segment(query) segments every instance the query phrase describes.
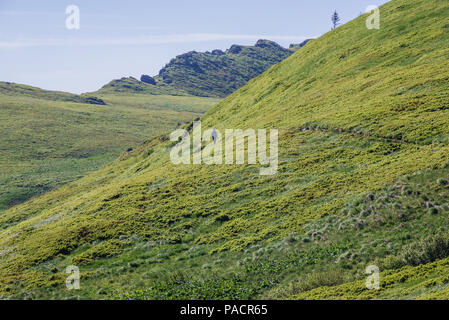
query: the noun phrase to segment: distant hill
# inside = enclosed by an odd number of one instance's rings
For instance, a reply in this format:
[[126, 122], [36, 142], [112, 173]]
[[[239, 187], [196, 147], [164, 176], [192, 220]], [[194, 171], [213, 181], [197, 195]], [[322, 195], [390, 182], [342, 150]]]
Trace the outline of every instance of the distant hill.
[[177, 96], [188, 95], [188, 93], [182, 90], [166, 86], [161, 86], [151, 85], [147, 83], [140, 81], [133, 77], [125, 77], [113, 80], [104, 86], [94, 94], [132, 94], [137, 93], [141, 94], [162, 95], [168, 95]]
[[0, 94], [11, 96], [26, 96], [34, 98], [43, 99], [54, 101], [74, 102], [101, 105], [105, 105], [105, 102], [103, 100], [96, 97], [78, 95], [65, 92], [53, 91], [44, 90], [39, 88], [26, 85], [7, 82], [0, 82]]
[[173, 59], [161, 70], [157, 76], [142, 75], [140, 81], [132, 77], [113, 80], [102, 88], [99, 92], [135, 92], [139, 93], [191, 95], [209, 97], [226, 97], [244, 85], [250, 80], [291, 55], [296, 50], [304, 45], [308, 40], [299, 45], [291, 45], [290, 49], [284, 48], [273, 41], [265, 40], [260, 40], [253, 46], [232, 45], [227, 51], [215, 50], [208, 52], [200, 52], [192, 51], [178, 56]]

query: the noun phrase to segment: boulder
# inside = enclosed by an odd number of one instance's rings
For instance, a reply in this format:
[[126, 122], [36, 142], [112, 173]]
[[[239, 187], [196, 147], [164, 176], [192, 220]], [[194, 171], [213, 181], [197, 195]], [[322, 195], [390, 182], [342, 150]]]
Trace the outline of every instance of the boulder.
[[156, 85], [156, 82], [153, 77], [146, 75], [142, 75], [140, 81], [151, 85]]

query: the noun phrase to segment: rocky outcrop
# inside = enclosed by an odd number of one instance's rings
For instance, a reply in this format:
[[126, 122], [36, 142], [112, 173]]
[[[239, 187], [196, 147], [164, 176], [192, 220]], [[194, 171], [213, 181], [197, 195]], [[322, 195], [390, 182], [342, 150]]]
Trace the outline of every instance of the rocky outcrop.
[[151, 85], [156, 85], [156, 82], [153, 77], [146, 75], [142, 75], [140, 79], [140, 81]]
[[233, 45], [228, 49], [224, 51], [217, 49], [210, 52], [201, 52], [191, 51], [180, 55], [174, 58], [154, 77], [145, 74], [141, 76], [140, 81], [130, 77], [112, 81], [101, 89], [104, 91], [148, 93], [153, 94], [162, 94], [166, 92], [211, 97], [225, 97], [245, 85], [248, 81], [264, 72], [269, 68], [293, 54], [296, 49], [301, 47], [307, 42], [297, 45], [292, 45], [295, 49], [287, 49], [270, 40], [261, 39], [253, 46]]
[[88, 104], [101, 105], [106, 105], [106, 103], [102, 99], [95, 97], [86, 97], [82, 99], [84, 100], [83, 102]]
[[200, 96], [223, 97], [227, 96], [244, 85], [251, 79], [261, 74], [274, 64], [278, 63], [291, 55], [294, 51], [284, 48], [273, 41], [265, 40], [260, 40], [253, 46], [246, 46], [234, 44], [229, 49], [224, 52], [218, 49], [211, 52], [200, 52], [192, 51], [178, 56], [170, 61], [159, 73], [155, 78], [157, 84], [169, 86], [188, 92], [190, 94]]

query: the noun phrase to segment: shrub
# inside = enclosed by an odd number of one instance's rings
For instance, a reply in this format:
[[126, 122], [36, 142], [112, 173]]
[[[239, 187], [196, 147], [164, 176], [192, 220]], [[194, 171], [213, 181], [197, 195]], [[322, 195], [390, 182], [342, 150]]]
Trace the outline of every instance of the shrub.
[[449, 256], [449, 238], [445, 235], [437, 234], [424, 239], [410, 245], [406, 247], [403, 253], [399, 256], [399, 261], [403, 265], [409, 265], [416, 266], [433, 262], [437, 260], [445, 258]]
[[124, 245], [124, 243], [120, 241], [115, 239], [111, 239], [111, 240], [101, 243], [76, 256], [72, 258], [72, 262], [76, 265], [86, 265], [91, 263], [95, 260], [99, 258], [106, 258], [114, 256], [121, 252]]
[[230, 220], [230, 217], [226, 214], [222, 213], [224, 214], [221, 214], [216, 217], [215, 216], [215, 221], [222, 222], [226, 222]]
[[342, 272], [337, 270], [331, 270], [324, 272], [317, 272], [309, 274], [307, 276], [298, 286], [299, 291], [306, 291], [325, 286], [328, 287], [336, 286], [344, 283], [344, 277]]

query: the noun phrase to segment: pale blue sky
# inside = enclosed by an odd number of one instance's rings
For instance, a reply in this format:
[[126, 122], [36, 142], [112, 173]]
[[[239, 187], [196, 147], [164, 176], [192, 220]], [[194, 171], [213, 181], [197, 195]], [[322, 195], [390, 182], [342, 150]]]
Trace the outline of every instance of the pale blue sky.
[[[191, 50], [204, 51], [229, 48], [233, 44], [251, 45], [261, 38], [273, 40], [284, 46], [301, 41], [306, 38], [317, 37], [330, 30], [331, 24], [330, 18], [333, 11], [338, 10], [343, 23], [353, 20], [370, 5], [381, 5], [388, 0], [306, 0], [228, 0], [224, 1], [208, 0], [133, 0], [123, 1], [89, 0], [44, 0], [36, 1], [14, 0], [0, 0], [0, 80], [34, 85], [45, 89], [60, 90], [78, 93], [97, 90], [112, 79], [127, 76], [139, 77], [144, 73], [154, 76], [173, 57]], [[77, 5], [80, 10], [81, 21], [80, 30], [68, 30], [65, 25], [66, 17], [65, 9], [69, 5]]]

